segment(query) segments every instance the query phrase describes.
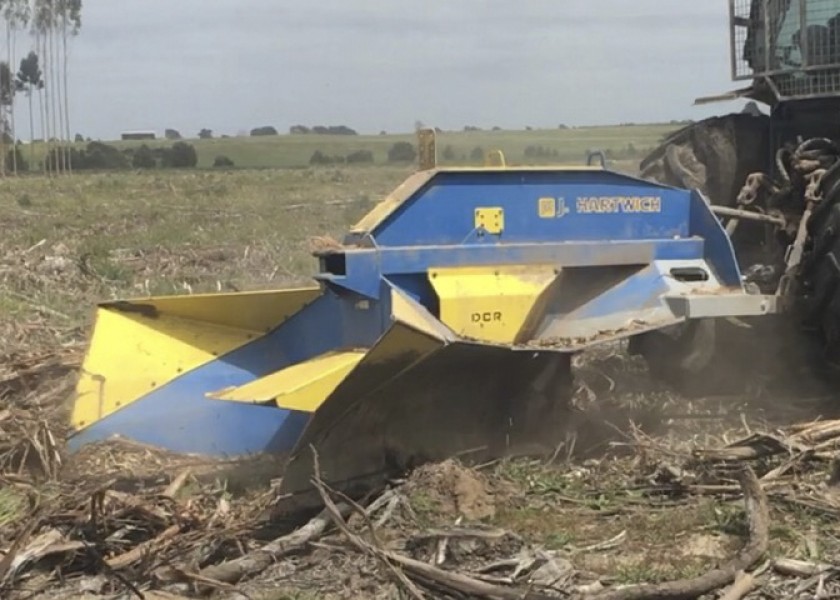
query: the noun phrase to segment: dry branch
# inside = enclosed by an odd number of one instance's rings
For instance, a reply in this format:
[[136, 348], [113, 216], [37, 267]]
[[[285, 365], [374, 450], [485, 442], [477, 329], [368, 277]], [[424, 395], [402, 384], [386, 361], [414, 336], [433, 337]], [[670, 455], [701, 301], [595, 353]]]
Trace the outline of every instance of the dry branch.
[[840, 437], [840, 420], [828, 421], [811, 424], [806, 428], [798, 430], [790, 439], [805, 443], [814, 444], [819, 444], [834, 438]]
[[756, 583], [754, 577], [750, 574], [741, 571], [733, 584], [721, 598], [720, 600], [740, 600], [752, 591]]
[[[288, 534], [276, 539], [257, 550], [231, 561], [206, 567], [200, 571], [199, 576], [223, 583], [235, 583], [244, 578], [257, 574], [279, 559], [290, 555], [303, 549], [311, 542], [321, 537], [327, 529], [331, 522], [331, 517], [327, 511], [323, 511], [303, 526]], [[365, 511], [366, 515], [371, 515], [390, 503], [395, 496], [395, 491], [389, 490], [376, 499]], [[353, 511], [348, 504], [342, 503], [339, 509], [340, 514], [347, 516]]]
[[773, 563], [773, 569], [777, 572], [783, 575], [797, 577], [810, 577], [829, 572], [834, 570], [838, 570], [838, 567], [828, 564], [816, 563], [790, 559], [776, 559]]
[[166, 567], [159, 570], [157, 574], [160, 580], [165, 581], [177, 581], [197, 585], [203, 590], [210, 589], [232, 591], [236, 589], [234, 585], [209, 578], [196, 573], [179, 568], [173, 567]]
[[705, 459], [715, 461], [737, 461], [752, 460], [782, 454], [790, 454], [797, 450], [801, 452], [805, 449], [797, 446], [789, 439], [785, 440], [766, 434], [755, 434], [747, 438], [731, 444], [724, 448], [707, 450], [697, 450], [697, 454]]
[[148, 555], [156, 548], [165, 542], [175, 537], [181, 532], [182, 528], [180, 525], [172, 525], [156, 537], [140, 544], [128, 551], [112, 558], [106, 560], [107, 565], [113, 569], [121, 569], [126, 567]]
[[508, 531], [501, 529], [479, 529], [456, 527], [446, 529], [430, 529], [412, 536], [417, 540], [423, 540], [443, 538], [469, 538], [489, 540], [499, 540], [510, 534]]
[[[759, 561], [767, 549], [769, 538], [769, 513], [766, 497], [754, 472], [746, 466], [740, 473], [740, 482], [744, 494], [750, 529], [750, 537], [743, 550], [723, 566], [699, 577], [660, 584], [646, 584], [604, 591], [584, 597], [593, 600], [676, 600], [696, 598], [735, 582], [738, 576]], [[458, 573], [445, 570], [374, 546], [350, 530], [345, 521], [345, 517], [332, 499], [332, 491], [318, 478], [312, 482], [320, 493], [328, 513], [337, 527], [357, 549], [403, 571], [417, 582], [428, 588], [442, 590], [451, 595], [466, 595], [470, 597], [504, 600], [544, 600], [551, 597], [536, 591], [501, 586]]]
[[186, 482], [191, 473], [191, 469], [187, 468], [176, 477], [164, 491], [162, 495], [169, 498], [174, 499]]
[[355, 547], [364, 553], [376, 557], [381, 561], [402, 570], [417, 582], [428, 587], [441, 589], [452, 595], [463, 595], [494, 600], [550, 600], [551, 596], [527, 590], [503, 587], [482, 581], [462, 574], [446, 571], [426, 563], [375, 547], [351, 531], [345, 521], [345, 517], [332, 499], [330, 490], [321, 480], [316, 478], [313, 483], [318, 490], [326, 507], [326, 511], [336, 526]]
[[[361, 516], [367, 527], [376, 549], [381, 552], [373, 555], [382, 562], [396, 581], [398, 585], [402, 586], [414, 600], [425, 600], [425, 596], [420, 590], [401, 570], [381, 556], [382, 546], [376, 534], [376, 530], [370, 518], [373, 510], [367, 511], [350, 498], [343, 494], [338, 493], [341, 498], [350, 508]], [[320, 473], [316, 452], [315, 457], [315, 469], [320, 480]]]
[[[225, 583], [235, 583], [244, 578], [260, 572], [268, 567], [274, 562], [304, 548], [309, 542], [321, 537], [332, 520], [326, 511], [322, 511], [305, 525], [288, 534], [274, 540], [261, 548], [238, 559], [216, 565], [212, 565], [201, 570], [198, 574], [202, 577]], [[350, 508], [345, 505], [338, 509], [340, 514], [350, 515]]]
[[766, 496], [752, 468], [744, 467], [740, 474], [740, 482], [744, 493], [746, 510], [749, 522], [749, 540], [742, 550], [729, 561], [719, 568], [698, 577], [659, 584], [646, 584], [605, 591], [590, 597], [595, 600], [687, 600], [699, 597], [733, 583], [739, 572], [745, 571], [758, 562], [767, 551], [769, 540], [769, 510]]

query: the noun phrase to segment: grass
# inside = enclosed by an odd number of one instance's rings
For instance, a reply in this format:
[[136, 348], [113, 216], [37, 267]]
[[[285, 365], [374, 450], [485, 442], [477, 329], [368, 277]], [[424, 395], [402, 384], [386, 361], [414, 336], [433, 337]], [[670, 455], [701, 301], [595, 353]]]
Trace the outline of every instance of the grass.
[[0, 488], [0, 528], [21, 518], [26, 512], [27, 507], [26, 496], [17, 491], [14, 487], [8, 487]]
[[[504, 153], [511, 164], [555, 163], [581, 163], [587, 150], [598, 149], [610, 152], [618, 158], [638, 161], [646, 151], [658, 144], [661, 138], [680, 126], [673, 124], [648, 124], [644, 125], [605, 126], [521, 131], [491, 131], [445, 132], [438, 134], [438, 153], [441, 164], [463, 164], [475, 161], [469, 157], [476, 146], [486, 151], [501, 149]], [[373, 153], [375, 164], [386, 165], [388, 149], [397, 141], [417, 142], [413, 134], [348, 136], [336, 135], [287, 135], [256, 137], [237, 137], [185, 140], [196, 147], [200, 168], [210, 168], [217, 156], [223, 155], [232, 159], [238, 168], [256, 169], [273, 168], [299, 168], [308, 166], [310, 157], [317, 149], [328, 156], [344, 156], [357, 150], [367, 150]], [[166, 140], [148, 141], [106, 141], [122, 149], [137, 148], [144, 144], [151, 147], [170, 146], [173, 142]], [[37, 144], [32, 148], [22, 148], [24, 158], [30, 161], [30, 151], [36, 165], [43, 160], [44, 144]], [[543, 158], [525, 157], [525, 149], [530, 146], [539, 146], [549, 151], [550, 156]], [[450, 160], [444, 160], [443, 153], [447, 146], [451, 146], [452, 154]], [[81, 149], [86, 144], [77, 144]]]
[[[509, 484], [514, 491], [498, 505], [492, 525], [520, 534], [531, 543], [547, 548], [571, 553], [578, 567], [615, 578], [620, 583], [654, 582], [695, 576], [707, 572], [713, 563], [735, 554], [749, 534], [743, 502], [710, 497], [688, 498], [680, 502], [662, 504], [631, 491], [634, 473], [626, 462], [606, 460], [587, 469], [574, 465], [548, 465], [535, 461], [518, 460], [500, 463], [494, 475]], [[832, 518], [784, 503], [772, 503], [771, 508], [769, 558], [781, 557], [808, 560], [833, 560], [840, 550], [835, 536], [826, 533], [834, 527]], [[611, 539], [626, 531], [626, 539], [613, 550], [586, 552], [582, 549]]]
[[[598, 148], [625, 155], [634, 148], [640, 153], [645, 149], [655, 146], [662, 137], [675, 129], [673, 125], [630, 126], [524, 131], [495, 131], [444, 133], [438, 135], [439, 160], [443, 163], [467, 163], [474, 148], [479, 147], [486, 151], [501, 149], [509, 161], [520, 164], [549, 161], [565, 163], [582, 161], [587, 150]], [[200, 166], [210, 166], [217, 155], [228, 155], [238, 165], [253, 167], [298, 167], [307, 165], [312, 154], [317, 150], [329, 155], [344, 155], [357, 150], [370, 150], [377, 164], [386, 164], [388, 149], [397, 141], [415, 142], [414, 135], [357, 136], [288, 135], [265, 138], [235, 138], [195, 141]], [[558, 154], [546, 159], [527, 159], [524, 154], [527, 146], [541, 146]], [[455, 158], [446, 162], [442, 157], [445, 146], [451, 146]]]
[[409, 500], [412, 508], [419, 518], [426, 522], [430, 522], [429, 520], [430, 516], [434, 515], [439, 511], [439, 507], [437, 501], [431, 497], [422, 490], [419, 490], [410, 496]]
[[322, 600], [322, 595], [316, 592], [298, 591], [274, 591], [276, 592], [267, 593], [263, 595], [257, 595], [255, 600]]
[[0, 192], [0, 220], [4, 233], [0, 246], [0, 256], [10, 261], [0, 287], [0, 306], [12, 313], [26, 306], [25, 300], [68, 315], [73, 323], [81, 320], [94, 300], [130, 295], [163, 294], [276, 287], [306, 281], [317, 266], [308, 249], [307, 239], [318, 234], [340, 237], [347, 226], [367, 212], [373, 204], [404, 179], [410, 170], [390, 168], [285, 170], [218, 172], [206, 171], [82, 174], [55, 180], [34, 177], [9, 179]]

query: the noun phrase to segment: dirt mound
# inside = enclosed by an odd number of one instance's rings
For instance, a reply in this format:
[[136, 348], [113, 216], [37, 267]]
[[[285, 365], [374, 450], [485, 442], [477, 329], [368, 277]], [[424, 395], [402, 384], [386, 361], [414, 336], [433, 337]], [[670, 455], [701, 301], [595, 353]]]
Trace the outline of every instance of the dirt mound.
[[496, 510], [492, 489], [487, 479], [478, 472], [465, 467], [455, 460], [448, 460], [441, 463], [420, 467], [413, 473], [406, 485], [406, 491], [415, 506], [432, 510], [439, 516], [456, 518], [460, 516], [470, 521], [477, 521], [494, 517]]

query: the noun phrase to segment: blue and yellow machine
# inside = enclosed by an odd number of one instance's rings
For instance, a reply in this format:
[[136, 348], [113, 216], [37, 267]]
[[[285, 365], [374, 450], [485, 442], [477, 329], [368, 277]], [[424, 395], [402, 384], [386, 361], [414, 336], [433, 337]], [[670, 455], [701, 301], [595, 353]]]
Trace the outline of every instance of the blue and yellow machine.
[[419, 170], [352, 228], [340, 246], [320, 253], [315, 287], [302, 289], [150, 298], [101, 304], [72, 410], [72, 448], [118, 436], [177, 452], [229, 456], [268, 452], [288, 454], [282, 489], [291, 494], [309, 489], [314, 449], [327, 482], [351, 490], [416, 464], [463, 453], [490, 456], [530, 449], [533, 443], [553, 444], [562, 433], [571, 380], [570, 355], [593, 345], [683, 325], [693, 320], [769, 314], [776, 310], [775, 298], [747, 293], [728, 237], [706, 200], [696, 192], [663, 186], [599, 168], [502, 167]]

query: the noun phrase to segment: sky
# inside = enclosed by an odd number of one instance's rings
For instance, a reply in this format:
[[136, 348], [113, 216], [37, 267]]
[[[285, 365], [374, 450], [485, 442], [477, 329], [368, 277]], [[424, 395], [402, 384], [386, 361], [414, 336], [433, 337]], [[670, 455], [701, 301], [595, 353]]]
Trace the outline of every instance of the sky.
[[[72, 129], [92, 138], [111, 139], [123, 131], [176, 129], [190, 138], [205, 126], [218, 134], [234, 135], [257, 126], [272, 125], [285, 132], [293, 124], [349, 125], [361, 133], [412, 131], [416, 121], [450, 130], [466, 126], [514, 128], [666, 121], [719, 114], [741, 106], [729, 104], [693, 107], [694, 98], [721, 93], [742, 86], [730, 80], [727, 0], [526, 0], [499, 2], [476, 0], [409, 2], [385, 0], [83, 0], [83, 26], [70, 51]], [[28, 41], [20, 40], [18, 53]]]

